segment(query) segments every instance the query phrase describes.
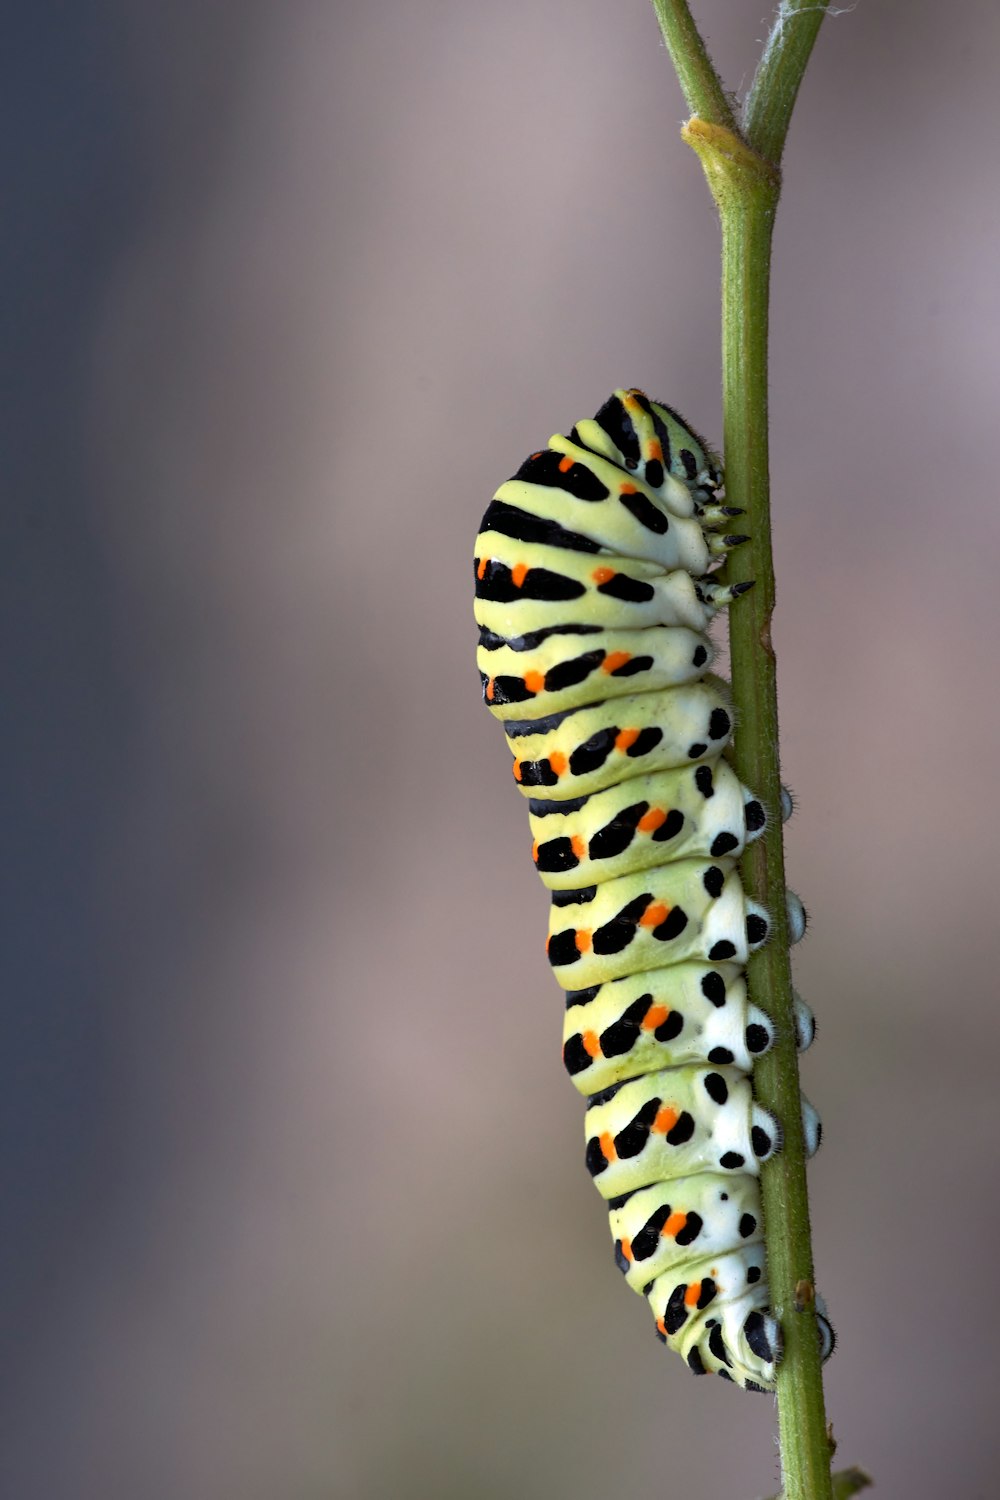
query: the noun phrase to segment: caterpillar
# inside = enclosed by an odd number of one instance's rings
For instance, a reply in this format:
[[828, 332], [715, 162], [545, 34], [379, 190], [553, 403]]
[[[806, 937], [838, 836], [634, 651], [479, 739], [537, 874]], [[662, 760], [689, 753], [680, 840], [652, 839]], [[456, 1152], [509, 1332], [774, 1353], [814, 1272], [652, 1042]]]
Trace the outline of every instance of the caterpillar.
[[[723, 475], [712, 452], [675, 410], [635, 389], [618, 389], [596, 414], [531, 455], [497, 492], [482, 521], [475, 549], [477, 656], [485, 703], [503, 725], [514, 756], [513, 774], [528, 803], [535, 867], [552, 896], [547, 955], [566, 997], [563, 1063], [586, 1098], [586, 1165], [608, 1207], [616, 1261], [631, 1287], [649, 1300], [659, 1339], [678, 1351], [695, 1374], [714, 1373], [747, 1389], [772, 1390], [782, 1351], [781, 1325], [769, 1306], [759, 1182], [760, 1167], [781, 1147], [782, 1127], [752, 1096], [752, 1063], [774, 1044], [774, 1023], [748, 996], [744, 972], [748, 954], [768, 940], [770, 915], [744, 893], [736, 864], [746, 844], [763, 833], [769, 813], [724, 758], [734, 727], [728, 685], [710, 671], [716, 651], [706, 632], [713, 617], [752, 585], [718, 581], [715, 565], [748, 538], [731, 530], [739, 511], [719, 501]], [[811, 1011], [795, 996], [796, 1043], [808, 1047], [815, 1031]], [[815, 1110], [803, 1103], [803, 1130], [810, 1155], [822, 1131]], [[806, 917], [797, 896], [788, 895], [791, 940], [802, 937]], [[818, 1317], [824, 1358], [833, 1348], [832, 1328]]]

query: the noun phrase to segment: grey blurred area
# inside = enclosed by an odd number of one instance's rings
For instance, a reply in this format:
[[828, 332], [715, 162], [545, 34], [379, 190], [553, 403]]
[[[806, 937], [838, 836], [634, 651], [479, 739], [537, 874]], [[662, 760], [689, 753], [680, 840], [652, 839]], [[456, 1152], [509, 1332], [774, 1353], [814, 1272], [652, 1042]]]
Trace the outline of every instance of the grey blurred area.
[[[648, 1311], [615, 1274], [604, 1211], [583, 1170], [582, 1108], [559, 1063], [560, 999], [541, 952], [547, 912], [501, 733], [480, 706], [471, 605], [471, 545], [491, 491], [532, 450], [626, 383], [642, 384], [719, 437], [718, 239], [701, 172], [676, 132], [685, 112], [648, 5], [552, 0], [359, 6], [317, 0], [41, 1], [8, 12], [3, 60], [4, 776], [6, 864], [0, 1303], [4, 1335], [0, 1493], [14, 1500], [550, 1500], [554, 1496], [752, 1497], [778, 1488], [773, 1402], [691, 1376], [654, 1341]], [[982, 1498], [996, 1491], [997, 1000], [997, 620], [998, 10], [862, 0], [825, 23], [792, 126], [777, 239], [773, 317], [773, 464], [783, 765], [799, 806], [786, 834], [789, 869], [813, 919], [795, 971], [820, 1020], [803, 1074], [827, 1129], [811, 1178], [819, 1280], [841, 1340], [826, 1382], [840, 1460], [867, 1465], [885, 1496]], [[695, 7], [728, 83], [745, 87], [767, 23], [760, 9], [715, 0]]]

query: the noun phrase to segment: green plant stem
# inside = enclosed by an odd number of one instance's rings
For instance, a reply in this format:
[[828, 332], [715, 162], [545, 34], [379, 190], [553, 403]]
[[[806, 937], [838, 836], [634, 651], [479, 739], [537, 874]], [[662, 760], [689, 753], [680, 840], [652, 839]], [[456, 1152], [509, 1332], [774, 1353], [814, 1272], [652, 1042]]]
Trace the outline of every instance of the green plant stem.
[[766, 160], [777, 166], [780, 162], [792, 112], [802, 78], [826, 9], [827, 0], [781, 0], [776, 18], [763, 52], [748, 94], [743, 118], [743, 135], [748, 144]]
[[[848, 1500], [873, 1484], [871, 1477], [860, 1468], [854, 1467], [839, 1471], [832, 1476], [832, 1490], [833, 1500]], [[771, 1498], [771, 1500], [786, 1500], [786, 1496], [782, 1494]]]
[[706, 121], [736, 131], [737, 125], [733, 111], [685, 0], [651, 0], [689, 109]]
[[[693, 118], [682, 133], [700, 157], [719, 210], [722, 229], [723, 396], [727, 502], [744, 508], [751, 542], [731, 555], [731, 581], [754, 578], [756, 587], [730, 610], [730, 635], [736, 726], [732, 757], [737, 774], [774, 810], [780, 807], [776, 673], [770, 626], [775, 597], [769, 502], [767, 382], [769, 279], [773, 221], [780, 188], [778, 171], [729, 131]], [[748, 894], [765, 904], [772, 917], [771, 940], [749, 960], [749, 991], [776, 1024], [775, 1047], [754, 1065], [755, 1096], [783, 1123], [784, 1149], [762, 1169], [762, 1193], [772, 1308], [782, 1325], [785, 1346], [777, 1380], [782, 1466], [786, 1500], [831, 1500], [830, 1463], [817, 1328], [809, 1292], [806, 1307], [796, 1311], [796, 1288], [814, 1285], [786, 910], [782, 824], [773, 815], [763, 836], [746, 850], [742, 874]]]
[[[774, 813], [780, 806], [776, 669], [770, 629], [775, 597], [771, 542], [768, 455], [768, 313], [772, 227], [781, 184], [777, 166], [753, 151], [737, 133], [695, 117], [684, 127], [684, 137], [698, 153], [719, 210], [722, 232], [723, 403], [727, 501], [744, 509], [751, 542], [732, 555], [729, 574], [734, 583], [753, 577], [756, 587], [730, 610], [730, 634], [736, 727], [732, 756], [737, 772]], [[773, 815], [763, 837], [748, 848], [743, 861], [744, 887], [772, 913], [771, 940], [748, 962], [749, 991], [776, 1023], [775, 1047], [754, 1066], [755, 1094], [783, 1123], [784, 1149], [762, 1169], [762, 1194], [772, 1309], [782, 1325], [785, 1349], [776, 1380], [785, 1500], [832, 1500], [830, 1461], [818, 1336], [813, 1303], [813, 1271], [790, 966], [781, 821]]]

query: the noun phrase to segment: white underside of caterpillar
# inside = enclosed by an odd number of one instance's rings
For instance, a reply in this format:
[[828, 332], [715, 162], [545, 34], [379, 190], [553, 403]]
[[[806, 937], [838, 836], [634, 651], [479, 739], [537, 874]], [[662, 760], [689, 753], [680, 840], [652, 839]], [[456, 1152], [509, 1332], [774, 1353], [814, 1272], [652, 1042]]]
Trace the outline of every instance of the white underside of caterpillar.
[[[745, 537], [725, 535], [735, 513], [717, 500], [721, 476], [704, 444], [672, 410], [633, 390], [618, 390], [597, 414], [531, 457], [495, 494], [476, 544], [478, 659], [487, 706], [505, 724], [520, 790], [528, 797], [536, 867], [553, 896], [547, 955], [567, 998], [563, 1057], [575, 1084], [588, 1098], [586, 1163], [608, 1205], [616, 1258], [629, 1283], [653, 1308], [658, 1335], [698, 1373], [714, 1372], [749, 1389], [772, 1389], [782, 1350], [781, 1328], [769, 1305], [759, 1186], [759, 1168], [781, 1145], [781, 1125], [752, 1098], [752, 1062], [774, 1042], [771, 1020], [748, 1000], [744, 971], [749, 952], [767, 940], [769, 915], [744, 896], [737, 863], [746, 842], [762, 833], [768, 815], [725, 760], [733, 723], [726, 683], [708, 673], [715, 653], [706, 631], [714, 615], [748, 585], [721, 586], [709, 570]], [[797, 1000], [798, 1045], [812, 1041], [812, 1016]], [[807, 1105], [803, 1121], [808, 1149], [819, 1142], [819, 1120]], [[790, 930], [796, 938], [805, 926], [800, 902], [789, 897]], [[833, 1335], [823, 1317], [819, 1325], [828, 1353]]]

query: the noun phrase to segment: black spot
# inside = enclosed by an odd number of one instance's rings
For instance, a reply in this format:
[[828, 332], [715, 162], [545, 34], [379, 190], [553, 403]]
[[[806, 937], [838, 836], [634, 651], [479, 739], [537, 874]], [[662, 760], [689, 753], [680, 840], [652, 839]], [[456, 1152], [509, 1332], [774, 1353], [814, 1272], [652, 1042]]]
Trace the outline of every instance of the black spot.
[[650, 656], [634, 656], [608, 674], [614, 678], [628, 678], [650, 670], [654, 664], [654, 658]]
[[681, 907], [675, 906], [669, 912], [665, 920], [652, 930], [652, 936], [659, 941], [669, 941], [680, 935], [688, 925], [688, 917]]
[[611, 439], [627, 461], [632, 460], [630, 467], [636, 467], [641, 457], [640, 445], [632, 419], [620, 399], [614, 395], [600, 408], [594, 419]]
[[694, 651], [692, 659], [692, 663], [695, 667], [699, 667], [705, 664], [708, 659], [708, 652], [706, 646], [700, 645]]
[[[654, 1277], [643, 1286], [642, 1295], [648, 1297], [654, 1286], [656, 1278]], [[657, 1336], [660, 1337], [665, 1343], [665, 1336], [661, 1335], [657, 1330]]]
[[708, 1073], [704, 1079], [704, 1087], [710, 1098], [717, 1104], [721, 1106], [726, 1104], [729, 1094], [728, 1086], [724, 1077], [717, 1073]]
[[661, 1102], [660, 1098], [654, 1098], [645, 1103], [630, 1123], [623, 1128], [613, 1139], [618, 1157], [622, 1159], [630, 1159], [640, 1154], [647, 1143], [651, 1127], [659, 1110]]
[[732, 1151], [727, 1151], [720, 1159], [720, 1166], [728, 1170], [735, 1170], [744, 1166], [745, 1162], [745, 1158], [742, 1154]]
[[700, 742], [694, 742], [689, 747], [687, 753], [688, 759], [696, 760], [707, 752], [707, 744]]
[[520, 585], [515, 584], [512, 572], [508, 565], [497, 560], [489, 560], [481, 579], [477, 568], [476, 598], [484, 601], [508, 604], [524, 598], [550, 602], [561, 602], [578, 598], [586, 592], [586, 586], [576, 581], [546, 568], [529, 568]]
[[711, 1049], [708, 1054], [708, 1061], [718, 1065], [732, 1064], [734, 1061], [734, 1054], [728, 1049], [720, 1046]]
[[567, 468], [563, 467], [567, 456], [552, 449], [546, 449], [527, 458], [514, 476], [515, 479], [562, 490], [578, 499], [590, 502], [598, 502], [607, 498], [610, 492], [589, 466], [574, 460]]
[[535, 867], [540, 872], [563, 872], [577, 867], [579, 861], [573, 849], [571, 840], [565, 836], [544, 842], [538, 845], [535, 861]]
[[725, 738], [730, 734], [732, 725], [730, 715], [724, 710], [720, 708], [715, 708], [710, 715], [708, 730], [709, 736], [713, 741]]
[[632, 1240], [632, 1250], [636, 1261], [647, 1259], [654, 1254], [658, 1245], [662, 1229], [670, 1215], [670, 1205], [661, 1205], [647, 1221], [639, 1232]]
[[627, 1274], [630, 1268], [630, 1263], [624, 1252], [621, 1240], [615, 1240], [614, 1251], [616, 1263], [619, 1269], [623, 1274]]
[[659, 1327], [655, 1327], [655, 1332], [657, 1340], [665, 1344], [666, 1342], [666, 1335], [661, 1331]]
[[549, 940], [547, 951], [550, 964], [554, 967], [570, 965], [579, 961], [580, 953], [576, 945], [576, 929], [567, 929], [552, 935]]
[[684, 825], [684, 815], [677, 809], [670, 809], [663, 823], [652, 834], [653, 841], [662, 842], [672, 839], [680, 833]]
[[538, 762], [521, 761], [519, 781], [522, 786], [534, 786], [538, 785], [551, 786], [556, 785], [559, 779], [546, 758]]
[[701, 1286], [698, 1299], [696, 1305], [699, 1310], [703, 1310], [715, 1298], [717, 1291], [717, 1287], [715, 1281], [710, 1277], [704, 1277], [701, 1282]]
[[662, 729], [649, 727], [641, 730], [635, 741], [630, 745], [626, 751], [627, 756], [631, 758], [637, 758], [650, 752], [664, 738]]
[[687, 1212], [685, 1225], [680, 1229], [675, 1237], [676, 1243], [681, 1246], [686, 1246], [692, 1243], [699, 1235], [703, 1226], [703, 1219], [696, 1212]]
[[605, 762], [613, 750], [618, 730], [612, 726], [597, 732], [571, 753], [569, 767], [572, 775], [577, 776], [599, 769]]
[[620, 1209], [634, 1194], [637, 1189], [633, 1189], [620, 1195], [618, 1195], [608, 1200], [606, 1205], [609, 1211], [615, 1211]]
[[596, 1176], [606, 1170], [608, 1163], [603, 1153], [600, 1142], [599, 1137], [593, 1137], [588, 1140], [585, 1157], [587, 1169], [592, 1176]]
[[648, 893], [635, 898], [619, 911], [610, 921], [594, 930], [592, 941], [594, 953], [604, 955], [622, 952], [634, 939], [637, 926], [653, 897]]
[[750, 1284], [754, 1284], [759, 1281], [762, 1273], [760, 1267], [756, 1265], [751, 1265], [747, 1270], [746, 1280]]
[[722, 1327], [717, 1323], [711, 1330], [709, 1337], [709, 1348], [712, 1354], [726, 1366], [731, 1366], [732, 1362], [727, 1353], [725, 1347]]
[[694, 1119], [687, 1111], [683, 1111], [675, 1124], [665, 1137], [668, 1143], [675, 1147], [688, 1141], [694, 1135]]
[[595, 650], [555, 665], [546, 674], [544, 681], [544, 689], [548, 692], [557, 692], [576, 685], [583, 681], [600, 666], [606, 654], [603, 650]]
[[645, 476], [646, 482], [651, 488], [656, 489], [660, 488], [664, 481], [664, 472], [662, 463], [657, 459], [649, 459], [645, 467]]
[[602, 1105], [613, 1099], [623, 1085], [622, 1082], [616, 1082], [588, 1096], [587, 1101], [588, 1108]]
[[774, 1351], [767, 1334], [764, 1315], [758, 1310], [754, 1310], [748, 1316], [744, 1325], [744, 1332], [749, 1346], [757, 1357], [766, 1362], [772, 1362], [774, 1358]]
[[581, 1035], [577, 1034], [568, 1038], [564, 1045], [563, 1052], [563, 1061], [568, 1073], [573, 1076], [583, 1071], [591, 1065], [592, 1059], [589, 1053], [585, 1049]]
[[751, 1132], [751, 1141], [755, 1155], [759, 1158], [767, 1157], [772, 1152], [773, 1144], [771, 1136], [759, 1125], [753, 1125]]
[[639, 490], [629, 493], [619, 493], [619, 501], [641, 525], [655, 534], [662, 535], [669, 531], [669, 518], [645, 495]]
[[673, 1040], [683, 1031], [684, 1021], [683, 1014], [676, 1009], [672, 1009], [662, 1024], [655, 1029], [654, 1034], [658, 1042], [665, 1043]]
[[645, 1017], [653, 998], [651, 994], [645, 994], [630, 1004], [620, 1017], [601, 1033], [600, 1041], [603, 1055], [608, 1058], [625, 1055], [632, 1049], [641, 1032], [641, 1023]]
[[621, 810], [602, 828], [591, 838], [588, 849], [590, 858], [595, 860], [613, 858], [624, 852], [633, 840], [638, 823], [649, 808], [649, 803], [642, 801]]
[[723, 1007], [726, 1003], [726, 990], [724, 981], [721, 975], [715, 971], [710, 971], [701, 978], [701, 990], [706, 999], [717, 1008]]
[[599, 553], [602, 549], [600, 544], [557, 523], [534, 515], [506, 502], [494, 500], [486, 511], [480, 528], [482, 532], [493, 531], [516, 540], [539, 543], [587, 553]]
[[757, 1227], [757, 1220], [751, 1213], [744, 1213], [741, 1217], [739, 1223], [739, 1232], [742, 1238], [749, 1238], [755, 1231]]
[[675, 1287], [671, 1293], [667, 1303], [663, 1319], [667, 1333], [672, 1335], [682, 1327], [688, 1316], [688, 1311], [685, 1301], [687, 1288], [686, 1284], [682, 1283]]
[[748, 1051], [754, 1055], [759, 1055], [767, 1050], [770, 1038], [767, 1029], [758, 1023], [752, 1023], [746, 1027], [745, 1038]]
[[710, 848], [710, 854], [714, 857], [720, 857], [729, 853], [738, 847], [739, 841], [736, 836], [728, 832], [723, 832], [717, 835]]
[[612, 578], [597, 586], [597, 591], [608, 596], [627, 602], [645, 603], [653, 599], [655, 591], [651, 584], [635, 579], [624, 573], [616, 573]]
[[710, 766], [699, 766], [695, 773], [695, 784], [702, 795], [706, 800], [714, 796], [713, 774]]
[[751, 913], [746, 920], [746, 927], [748, 942], [752, 945], [759, 945], [766, 940], [769, 929], [767, 920], [761, 915], [756, 913]]
[[745, 824], [747, 831], [751, 833], [756, 832], [763, 828], [766, 822], [766, 815], [763, 805], [755, 799], [746, 803], [744, 808]]
[[679, 452], [679, 457], [684, 467], [688, 480], [694, 480], [697, 474], [697, 462], [692, 452], [687, 448], [682, 448]]
[[709, 959], [713, 961], [720, 961], [732, 958], [736, 954], [736, 949], [733, 943], [727, 940], [720, 940], [714, 944], [708, 955]]
[[726, 1381], [733, 1382], [733, 1378], [728, 1369], [724, 1368], [720, 1368], [717, 1372], [718, 1376]]
[[702, 878], [704, 887], [709, 896], [716, 899], [721, 895], [725, 881], [725, 875], [721, 868], [712, 865], [704, 873]]

